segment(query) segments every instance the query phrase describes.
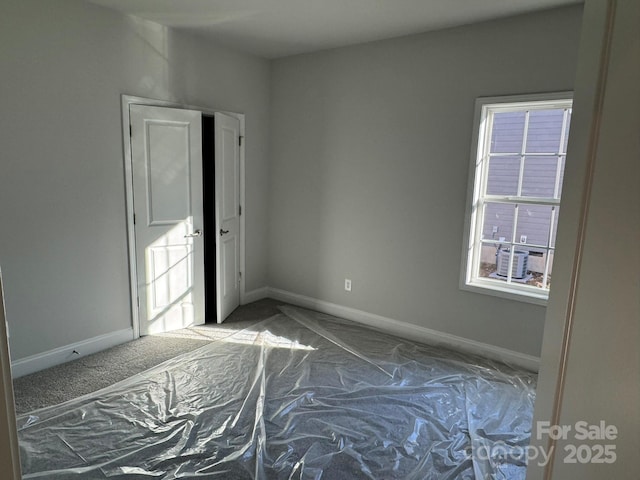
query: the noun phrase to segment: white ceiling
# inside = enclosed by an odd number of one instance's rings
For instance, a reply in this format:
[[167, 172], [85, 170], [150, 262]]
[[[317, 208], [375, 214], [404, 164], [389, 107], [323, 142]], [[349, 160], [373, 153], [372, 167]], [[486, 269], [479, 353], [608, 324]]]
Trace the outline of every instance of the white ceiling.
[[417, 33], [583, 2], [583, 0], [88, 0], [92, 3], [111, 8], [168, 26], [196, 31], [235, 49], [268, 58], [274, 58]]

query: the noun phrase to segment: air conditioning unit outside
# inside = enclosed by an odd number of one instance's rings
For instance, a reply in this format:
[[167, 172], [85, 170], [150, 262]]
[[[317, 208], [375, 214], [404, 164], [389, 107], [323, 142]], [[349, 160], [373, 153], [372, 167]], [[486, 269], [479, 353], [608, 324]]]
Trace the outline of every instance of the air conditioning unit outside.
[[[514, 253], [514, 259], [511, 274], [512, 278], [520, 279], [525, 277], [527, 272], [528, 259], [529, 255], [529, 251], [516, 250]], [[510, 252], [509, 248], [498, 252], [497, 259], [497, 269], [496, 274], [503, 277], [507, 277], [508, 275]]]

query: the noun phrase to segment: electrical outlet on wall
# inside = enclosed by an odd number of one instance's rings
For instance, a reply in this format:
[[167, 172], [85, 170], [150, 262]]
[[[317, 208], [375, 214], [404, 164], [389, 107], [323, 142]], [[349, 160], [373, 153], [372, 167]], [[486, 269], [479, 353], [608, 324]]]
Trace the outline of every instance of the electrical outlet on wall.
[[351, 279], [346, 279], [345, 277], [344, 287], [347, 292], [351, 292], [352, 288], [352, 283]]

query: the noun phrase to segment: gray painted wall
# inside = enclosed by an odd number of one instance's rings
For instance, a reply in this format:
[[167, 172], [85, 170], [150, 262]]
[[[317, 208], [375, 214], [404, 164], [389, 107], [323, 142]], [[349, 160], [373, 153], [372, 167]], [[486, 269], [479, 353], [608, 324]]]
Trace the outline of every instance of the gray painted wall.
[[266, 285], [267, 178], [269, 62], [224, 49], [197, 38], [121, 15], [80, 0], [4, 0], [0, 19], [1, 121], [0, 136], [2, 171], [0, 178], [0, 260], [5, 286], [7, 316], [10, 325], [12, 357], [16, 359], [130, 327], [130, 318], [120, 94], [138, 95], [247, 113], [247, 159], [246, 184], [247, 260], [246, 283], [248, 291]]
[[[13, 359], [18, 359], [130, 326], [120, 105], [122, 93], [247, 113], [247, 253], [246, 287], [249, 291], [268, 285], [528, 353], [538, 354], [545, 308], [459, 291], [458, 278], [474, 98], [478, 96], [571, 89], [580, 19], [579, 7], [269, 62], [211, 44], [205, 40], [75, 0], [11, 0], [4, 3], [0, 24], [0, 65], [2, 69], [2, 149], [0, 261], [4, 274]], [[348, 296], [341, 287], [345, 276], [354, 280], [354, 290]]]
[[[276, 60], [272, 66], [270, 185], [269, 286], [534, 355], [539, 355], [546, 308], [460, 290], [458, 289], [474, 102], [475, 97], [569, 90], [573, 87], [582, 8], [576, 7], [375, 43]], [[353, 280], [353, 292], [343, 290], [345, 276]]]

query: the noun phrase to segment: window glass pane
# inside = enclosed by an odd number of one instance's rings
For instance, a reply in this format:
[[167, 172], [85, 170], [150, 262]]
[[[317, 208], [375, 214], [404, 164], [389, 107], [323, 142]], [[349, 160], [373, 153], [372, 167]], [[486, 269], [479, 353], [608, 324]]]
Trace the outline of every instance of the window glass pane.
[[570, 124], [572, 112], [571, 108], [568, 112], [566, 131], [566, 132], [562, 148], [562, 153], [566, 153], [567, 149], [568, 139], [569, 138]]
[[545, 197], [547, 198], [554, 197], [557, 169], [558, 157], [525, 157], [522, 187], [522, 196], [529, 197]]
[[555, 207], [555, 216], [553, 220], [553, 224], [552, 228], [550, 246], [555, 249], [556, 244], [556, 240], [558, 224], [559, 212], [559, 207]]
[[487, 181], [487, 189], [486, 193], [489, 195], [510, 195], [514, 196], [517, 194], [520, 168], [520, 156], [516, 157], [491, 157], [489, 160], [489, 165]]
[[491, 153], [521, 153], [524, 132], [525, 116], [525, 112], [506, 112], [504, 113], [495, 113], [493, 116], [493, 122], [491, 143], [490, 150]]
[[559, 182], [560, 188], [558, 192], [557, 198], [561, 197], [562, 188], [564, 179], [564, 171], [566, 163], [566, 157], [561, 157], [560, 181], [560, 184]]
[[489, 203], [485, 204], [482, 234], [482, 240], [494, 240], [504, 242], [510, 242], [512, 237], [515, 213], [515, 205], [508, 204]]
[[494, 244], [482, 243], [480, 248], [480, 260], [477, 275], [482, 278], [497, 278], [496, 271], [496, 255], [498, 250], [498, 246]]
[[554, 257], [555, 252], [553, 250], [546, 253], [549, 257], [548, 270], [547, 281], [546, 285], [541, 285], [542, 288], [550, 289], [551, 283], [552, 273], [552, 269]]
[[534, 110], [530, 112], [527, 136], [526, 153], [555, 153], [559, 152], [564, 113], [564, 109], [555, 109], [553, 110]]
[[528, 272], [527, 277], [527, 284], [540, 288], [544, 288], [544, 273], [547, 261], [548, 251], [542, 248], [528, 248], [522, 249], [528, 251], [527, 268]]
[[552, 207], [543, 205], [520, 205], [518, 209], [518, 219], [515, 239], [517, 243], [532, 245], [548, 246], [549, 236], [551, 221]]

